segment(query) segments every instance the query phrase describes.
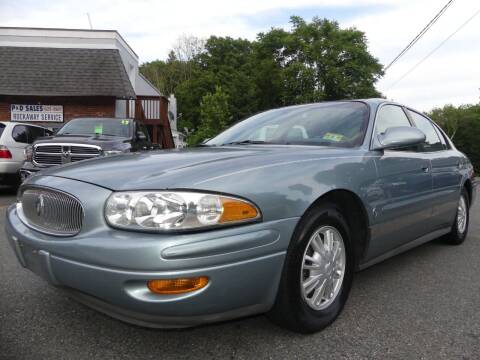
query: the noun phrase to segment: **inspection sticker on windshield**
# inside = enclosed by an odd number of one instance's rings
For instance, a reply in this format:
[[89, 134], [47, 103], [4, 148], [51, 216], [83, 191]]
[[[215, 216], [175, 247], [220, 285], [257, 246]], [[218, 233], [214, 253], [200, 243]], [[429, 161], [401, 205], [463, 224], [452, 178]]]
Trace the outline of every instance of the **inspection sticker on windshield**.
[[99, 134], [101, 135], [103, 131], [103, 125], [101, 124], [97, 124], [99, 125], [95, 125], [94, 132], [95, 134]]
[[324, 140], [335, 141], [333, 142], [338, 142], [342, 141], [345, 137], [344, 136], [340, 134], [330, 133], [326, 133], [323, 137]]
[[121, 120], [121, 124], [124, 125], [128, 125], [129, 124], [129, 120]]

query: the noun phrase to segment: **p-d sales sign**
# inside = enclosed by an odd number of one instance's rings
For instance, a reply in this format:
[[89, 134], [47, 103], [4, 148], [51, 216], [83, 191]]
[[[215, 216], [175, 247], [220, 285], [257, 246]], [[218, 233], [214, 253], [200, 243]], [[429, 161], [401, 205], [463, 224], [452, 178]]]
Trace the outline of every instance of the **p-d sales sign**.
[[11, 104], [11, 121], [24, 122], [63, 122], [63, 105], [35, 105], [15, 104]]

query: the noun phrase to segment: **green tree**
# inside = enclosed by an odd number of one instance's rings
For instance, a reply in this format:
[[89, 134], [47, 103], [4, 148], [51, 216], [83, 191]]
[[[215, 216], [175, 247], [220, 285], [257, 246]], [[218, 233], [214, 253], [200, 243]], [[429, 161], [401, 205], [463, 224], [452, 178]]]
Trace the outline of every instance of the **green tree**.
[[202, 97], [200, 104], [200, 127], [189, 140], [190, 144], [195, 145], [209, 138], [213, 137], [226, 128], [227, 125], [231, 117], [229, 109], [229, 96], [224, 92], [220, 86], [215, 86], [215, 93], [209, 93]]
[[480, 104], [475, 105], [465, 105], [457, 107], [451, 105], [447, 105], [442, 108], [438, 108], [431, 111], [429, 115], [450, 137], [454, 136], [455, 146], [469, 157], [476, 169], [480, 169]]
[[368, 51], [365, 34], [355, 28], [341, 29], [337, 22], [315, 17], [310, 23], [299, 17], [291, 17], [292, 28], [290, 31], [274, 28], [267, 32], [258, 34], [255, 41], [212, 36], [204, 42], [198, 42], [193, 37], [184, 37], [174, 49], [167, 60], [144, 64], [141, 69], [143, 74], [165, 93], [174, 92], [178, 100], [178, 111], [183, 114], [178, 127], [182, 129], [186, 127], [192, 131], [191, 143], [196, 143], [203, 134], [202, 129], [205, 123], [201, 109], [204, 97], [208, 94], [215, 94], [217, 85], [227, 97], [227, 105], [229, 116], [225, 121], [226, 127], [248, 116], [267, 109], [288, 105], [329, 100], [375, 97], [382, 96], [375, 88], [375, 83], [383, 73], [381, 64]]
[[449, 137], [453, 140], [457, 132], [459, 125], [460, 119], [462, 118], [462, 114], [466, 112], [468, 107], [461, 108], [457, 108], [452, 105], [447, 105], [442, 108], [438, 108], [434, 109], [430, 112], [430, 116], [439, 124]]

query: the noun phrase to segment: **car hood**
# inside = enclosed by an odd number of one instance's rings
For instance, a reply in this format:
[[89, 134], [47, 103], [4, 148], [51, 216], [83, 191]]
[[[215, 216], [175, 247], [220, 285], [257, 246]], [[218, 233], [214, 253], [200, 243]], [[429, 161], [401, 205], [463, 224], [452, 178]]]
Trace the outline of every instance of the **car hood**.
[[117, 144], [121, 144], [128, 141], [128, 139], [124, 137], [104, 136], [100, 135], [98, 136], [92, 135], [94, 136], [65, 135], [54, 135], [56, 136], [44, 137], [37, 140], [34, 145], [48, 143], [64, 143], [71, 144], [94, 145], [99, 146], [103, 149], [109, 150]]
[[42, 171], [42, 174], [74, 179], [98, 185], [113, 190], [158, 189], [177, 189], [184, 188], [207, 189], [216, 181], [229, 182], [234, 181], [240, 176], [254, 176], [256, 170], [272, 167], [272, 171], [278, 166], [325, 158], [350, 157], [359, 150], [306, 146], [250, 146], [214, 147], [155, 151], [139, 153], [131, 153], [83, 161], [79, 163], [66, 165]]

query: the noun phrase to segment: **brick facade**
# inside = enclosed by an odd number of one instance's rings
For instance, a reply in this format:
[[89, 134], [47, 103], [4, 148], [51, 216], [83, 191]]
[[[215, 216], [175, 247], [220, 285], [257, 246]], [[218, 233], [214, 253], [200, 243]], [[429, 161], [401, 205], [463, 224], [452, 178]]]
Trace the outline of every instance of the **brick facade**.
[[[11, 117], [10, 114], [10, 104], [31, 104], [54, 105], [63, 105], [64, 117], [64, 123], [76, 117], [115, 117], [115, 98], [111, 97], [47, 97], [13, 96], [0, 96], [0, 121], [9, 121]], [[54, 123], [48, 123], [51, 125]]]

